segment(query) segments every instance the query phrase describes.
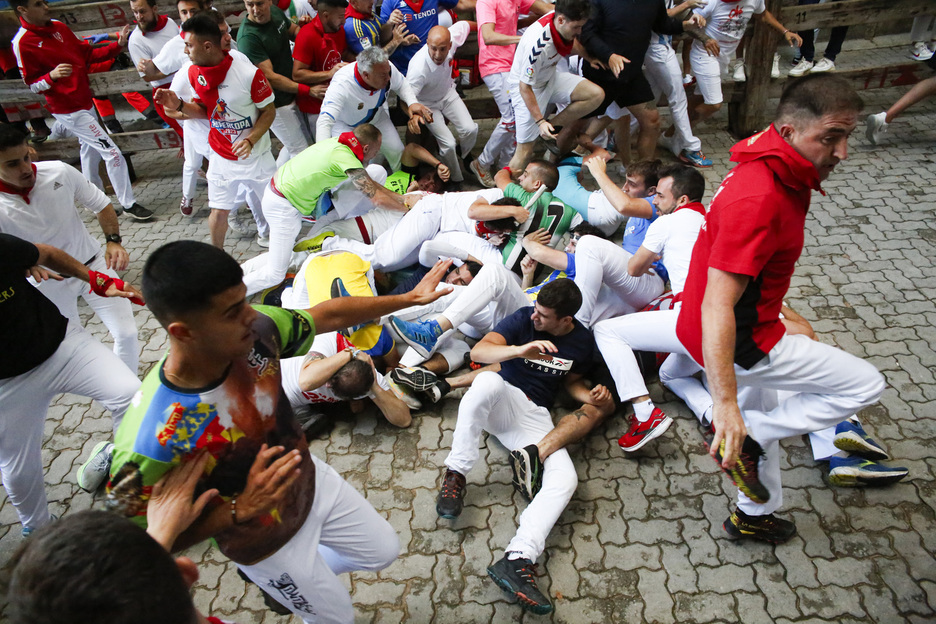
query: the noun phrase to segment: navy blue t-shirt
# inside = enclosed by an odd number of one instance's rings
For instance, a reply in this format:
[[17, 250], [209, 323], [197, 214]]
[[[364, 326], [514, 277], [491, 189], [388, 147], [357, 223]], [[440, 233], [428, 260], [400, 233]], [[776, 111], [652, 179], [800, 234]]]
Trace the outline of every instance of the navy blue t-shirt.
[[535, 330], [531, 316], [535, 308], [531, 306], [520, 309], [497, 324], [493, 331], [503, 336], [509, 345], [523, 345], [535, 340], [549, 340], [559, 349], [550, 360], [531, 360], [516, 358], [502, 362], [499, 374], [509, 383], [526, 393], [533, 402], [548, 409], [552, 407], [562, 379], [570, 373], [587, 375], [595, 359], [596, 346], [591, 332], [575, 319], [573, 331], [565, 335], [558, 336]]

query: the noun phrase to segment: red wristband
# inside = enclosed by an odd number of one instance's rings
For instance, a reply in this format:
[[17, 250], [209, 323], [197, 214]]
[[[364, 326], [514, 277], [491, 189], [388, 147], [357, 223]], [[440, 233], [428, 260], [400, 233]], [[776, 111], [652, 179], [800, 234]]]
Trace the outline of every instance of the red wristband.
[[[118, 290], [125, 290], [125, 282], [119, 278], [115, 278], [100, 272], [89, 270], [88, 276], [91, 290], [89, 291], [102, 297], [107, 297], [107, 290], [111, 284], [115, 285]], [[130, 297], [130, 301], [138, 305], [144, 305], [144, 302], [138, 297]]]
[[302, 97], [311, 97], [310, 86], [305, 84], [298, 84], [298, 95]]

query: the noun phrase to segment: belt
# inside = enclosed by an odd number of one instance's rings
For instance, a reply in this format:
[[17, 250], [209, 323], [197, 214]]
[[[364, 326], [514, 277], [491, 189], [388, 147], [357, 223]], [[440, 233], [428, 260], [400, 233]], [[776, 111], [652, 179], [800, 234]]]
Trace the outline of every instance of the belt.
[[278, 196], [282, 198], [287, 199], [278, 189], [275, 184], [274, 178], [271, 177], [270, 186], [272, 191]]

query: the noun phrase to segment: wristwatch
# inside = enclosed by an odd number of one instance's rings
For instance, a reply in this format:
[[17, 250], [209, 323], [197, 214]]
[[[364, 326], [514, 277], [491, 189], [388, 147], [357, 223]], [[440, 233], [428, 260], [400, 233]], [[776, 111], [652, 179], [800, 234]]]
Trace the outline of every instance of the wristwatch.
[[105, 237], [105, 241], [108, 243], [112, 243], [121, 244], [123, 238], [118, 234], [107, 234]]

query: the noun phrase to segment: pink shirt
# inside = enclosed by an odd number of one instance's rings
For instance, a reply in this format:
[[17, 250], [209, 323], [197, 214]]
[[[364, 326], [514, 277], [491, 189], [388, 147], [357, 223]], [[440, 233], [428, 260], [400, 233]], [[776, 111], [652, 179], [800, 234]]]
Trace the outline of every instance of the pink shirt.
[[493, 23], [496, 32], [506, 35], [517, 35], [519, 15], [529, 13], [534, 0], [478, 0], [476, 7], [476, 18], [478, 26], [479, 50], [479, 67], [482, 78], [495, 73], [509, 72], [512, 64], [516, 46], [497, 46], [485, 44], [481, 31], [484, 24]]

